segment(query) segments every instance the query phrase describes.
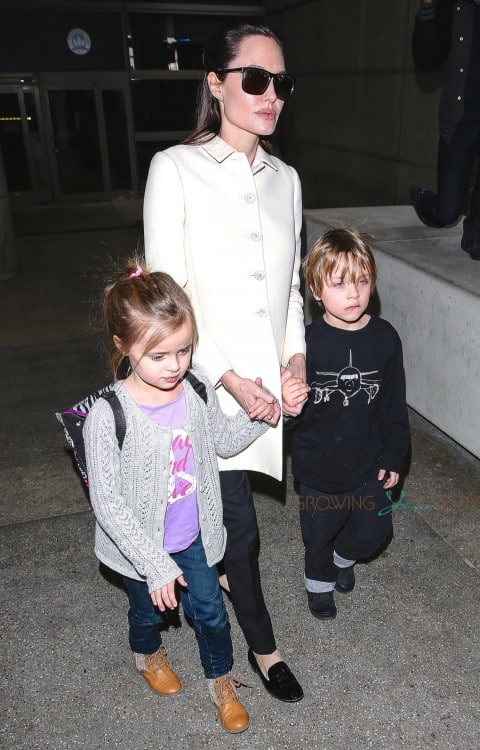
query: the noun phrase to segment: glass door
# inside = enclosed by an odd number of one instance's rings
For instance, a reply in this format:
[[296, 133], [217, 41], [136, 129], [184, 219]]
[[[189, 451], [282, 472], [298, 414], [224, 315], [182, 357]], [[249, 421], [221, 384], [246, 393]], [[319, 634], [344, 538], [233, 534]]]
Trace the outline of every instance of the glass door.
[[37, 86], [33, 85], [0, 84], [0, 142], [4, 163], [9, 194], [14, 205], [25, 205], [52, 201], [51, 179], [43, 123], [41, 115], [39, 91]]
[[77, 200], [105, 200], [116, 197], [134, 195], [136, 183], [136, 171], [133, 159], [133, 142], [131, 120], [127, 104], [127, 88], [121, 83], [117, 85], [107, 79], [103, 81], [69, 80], [64, 83], [48, 81], [45, 86], [46, 108], [52, 168], [54, 194], [58, 202]]

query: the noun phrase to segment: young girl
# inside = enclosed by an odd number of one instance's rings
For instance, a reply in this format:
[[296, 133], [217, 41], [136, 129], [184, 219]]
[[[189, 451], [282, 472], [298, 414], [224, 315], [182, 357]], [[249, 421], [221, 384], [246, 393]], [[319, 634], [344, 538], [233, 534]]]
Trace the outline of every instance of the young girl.
[[[241, 732], [249, 726], [249, 714], [239, 701], [230, 672], [233, 662], [229, 622], [220, 591], [216, 564], [224, 555], [225, 541], [216, 454], [228, 457], [243, 449], [267, 429], [266, 425], [251, 420], [243, 410], [228, 418], [221, 410], [213, 387], [201, 373], [189, 374], [192, 351], [198, 337], [192, 307], [184, 291], [165, 273], [150, 273], [135, 261], [129, 261], [125, 269], [104, 291], [103, 308], [108, 330], [112, 337], [111, 367], [115, 380], [123, 358], [130, 360], [130, 375], [116, 383], [115, 390], [125, 414], [126, 432], [121, 451], [118, 446], [112, 409], [104, 399], [97, 399], [86, 420], [84, 431], [91, 503], [97, 520], [95, 550], [99, 560], [122, 576], [129, 598], [129, 640], [136, 668], [154, 691], [164, 696], [180, 692], [181, 682], [168, 663], [159, 628], [165, 610], [177, 607], [176, 587], [178, 583], [183, 608], [194, 629], [211, 699], [216, 704], [222, 725], [229, 732]], [[270, 412], [271, 421], [278, 419], [278, 403]]]

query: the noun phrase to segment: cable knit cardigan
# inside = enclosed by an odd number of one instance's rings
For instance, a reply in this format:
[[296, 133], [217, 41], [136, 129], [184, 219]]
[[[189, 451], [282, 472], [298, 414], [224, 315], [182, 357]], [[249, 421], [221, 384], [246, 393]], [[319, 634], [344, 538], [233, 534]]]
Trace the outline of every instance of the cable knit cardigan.
[[[183, 573], [163, 547], [164, 523], [167, 501], [167, 487], [172, 433], [170, 429], [159, 426], [142, 411], [119, 381], [114, 387], [126, 416], [126, 434], [121, 452], [118, 446], [112, 409], [104, 399], [98, 399], [90, 411], [84, 426], [84, 433], [91, 503], [96, 517], [95, 552], [99, 560], [122, 575], [146, 582], [150, 592], [159, 589]], [[223, 525], [222, 508], [216, 455], [228, 457], [240, 452], [268, 428], [264, 423], [251, 421], [243, 410], [230, 417], [222, 412], [214, 389], [202, 373], [194, 373], [206, 385], [208, 399], [206, 404], [188, 382], [184, 381], [187, 404], [187, 417], [184, 425], [193, 446], [197, 479], [197, 498], [202, 539], [208, 564], [212, 566], [223, 558], [227, 534]]]

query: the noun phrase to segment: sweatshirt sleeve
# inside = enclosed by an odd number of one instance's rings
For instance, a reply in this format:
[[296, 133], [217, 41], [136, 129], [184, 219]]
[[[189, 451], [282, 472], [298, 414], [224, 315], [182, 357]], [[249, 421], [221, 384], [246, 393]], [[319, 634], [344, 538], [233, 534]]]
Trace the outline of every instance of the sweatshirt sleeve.
[[383, 435], [382, 464], [380, 468], [401, 473], [410, 446], [410, 434], [405, 389], [405, 379], [403, 363], [402, 345], [397, 333], [392, 329], [394, 337], [394, 350], [386, 367], [382, 388], [383, 390], [380, 415], [379, 416]]
[[91, 504], [98, 524], [113, 542], [121, 553], [134, 567], [140, 576], [145, 578], [150, 592], [158, 589], [180, 576], [182, 571], [164, 549], [153, 541], [141, 526], [122, 493], [120, 473], [121, 454], [116, 437], [113, 413], [108, 403], [103, 399], [98, 399], [87, 416], [84, 427], [84, 435]]

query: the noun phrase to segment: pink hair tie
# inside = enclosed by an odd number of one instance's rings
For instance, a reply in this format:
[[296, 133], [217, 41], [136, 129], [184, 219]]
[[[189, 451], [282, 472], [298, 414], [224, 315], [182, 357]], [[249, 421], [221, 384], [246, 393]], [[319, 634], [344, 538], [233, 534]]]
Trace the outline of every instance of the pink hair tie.
[[132, 272], [129, 276], [129, 279], [141, 276], [143, 272], [141, 266], [139, 265], [138, 264], [136, 270]]

